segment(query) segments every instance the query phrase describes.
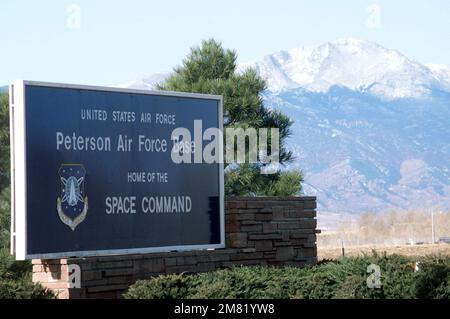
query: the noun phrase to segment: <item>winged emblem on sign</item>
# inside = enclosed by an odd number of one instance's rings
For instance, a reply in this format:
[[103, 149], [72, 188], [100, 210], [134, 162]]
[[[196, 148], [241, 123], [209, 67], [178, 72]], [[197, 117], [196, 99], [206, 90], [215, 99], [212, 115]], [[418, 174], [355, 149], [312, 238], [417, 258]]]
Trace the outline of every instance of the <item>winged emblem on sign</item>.
[[59, 174], [61, 185], [61, 195], [57, 199], [57, 209], [60, 220], [74, 231], [77, 226], [86, 218], [88, 207], [88, 199], [84, 192], [84, 185], [86, 172], [84, 166], [81, 164], [62, 164], [59, 170]]

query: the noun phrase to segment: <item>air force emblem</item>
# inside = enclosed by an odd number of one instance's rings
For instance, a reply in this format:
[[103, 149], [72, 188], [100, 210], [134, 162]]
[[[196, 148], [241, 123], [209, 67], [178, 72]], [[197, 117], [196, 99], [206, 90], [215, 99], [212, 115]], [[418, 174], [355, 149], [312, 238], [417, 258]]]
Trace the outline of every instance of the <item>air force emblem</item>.
[[57, 198], [57, 209], [59, 217], [63, 223], [70, 227], [74, 231], [77, 226], [85, 219], [88, 208], [88, 199], [84, 194], [84, 184], [86, 171], [83, 165], [79, 164], [64, 164], [59, 168], [59, 173], [61, 184], [61, 196]]

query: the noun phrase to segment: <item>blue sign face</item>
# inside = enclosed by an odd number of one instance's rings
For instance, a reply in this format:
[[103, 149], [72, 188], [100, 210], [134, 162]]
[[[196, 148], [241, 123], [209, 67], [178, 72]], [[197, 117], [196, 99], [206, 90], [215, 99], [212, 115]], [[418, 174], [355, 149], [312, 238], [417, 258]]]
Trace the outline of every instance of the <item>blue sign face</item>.
[[[26, 195], [26, 254], [26, 258], [53, 258], [65, 256], [83, 256], [223, 247], [223, 173], [221, 163], [200, 161], [180, 162], [173, 159], [174, 147], [178, 156], [191, 152], [193, 160], [210, 141], [197, 136], [210, 128], [220, 128], [221, 98], [212, 96], [165, 94], [72, 86], [59, 86], [25, 82], [23, 98], [25, 139]], [[174, 139], [176, 128], [183, 128], [187, 135]]]

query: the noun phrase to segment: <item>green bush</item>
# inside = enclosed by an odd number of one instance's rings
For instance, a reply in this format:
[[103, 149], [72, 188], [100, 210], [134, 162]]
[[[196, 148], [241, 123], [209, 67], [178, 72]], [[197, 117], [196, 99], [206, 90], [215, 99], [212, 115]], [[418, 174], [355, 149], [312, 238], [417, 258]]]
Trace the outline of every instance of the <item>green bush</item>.
[[[346, 258], [339, 263], [339, 267], [335, 272], [341, 272], [343, 276], [340, 281], [333, 294], [333, 298], [383, 299], [414, 298], [412, 290], [414, 279], [414, 268], [411, 260], [406, 257], [398, 255], [385, 256], [373, 252], [373, 254], [360, 257]], [[371, 264], [379, 265], [381, 272], [381, 287], [378, 289], [369, 288], [367, 284], [367, 279], [370, 273], [367, 273], [367, 267]]]
[[54, 294], [48, 290], [37, 284], [33, 284], [29, 278], [28, 279], [14, 280], [6, 280], [0, 279], [0, 299], [51, 299], [55, 298]]
[[127, 295], [131, 296], [136, 299], [171, 299], [186, 298], [189, 294], [189, 287], [191, 284], [191, 277], [182, 275], [167, 275], [153, 278], [149, 280], [142, 280], [137, 282], [129, 288]]
[[415, 284], [415, 291], [418, 298], [428, 298], [450, 299], [450, 256], [430, 256], [420, 261], [419, 268]]
[[4, 249], [0, 249], [0, 299], [45, 299], [56, 298], [50, 290], [46, 289], [40, 285], [32, 283], [31, 276], [31, 263], [28, 261], [15, 261], [13, 257], [9, 255], [8, 251]]
[[192, 298], [213, 298], [217, 299], [230, 298], [277, 298], [280, 291], [277, 287], [276, 279], [280, 276], [280, 270], [270, 267], [237, 267], [225, 270], [220, 270], [213, 272], [200, 274], [194, 277], [193, 284], [191, 288], [192, 293], [187, 297]]
[[0, 190], [0, 249], [9, 247], [10, 235], [9, 229], [10, 227], [10, 186]]
[[[417, 259], [396, 255], [387, 256], [375, 254], [358, 257], [344, 258], [338, 261], [327, 261], [314, 266], [309, 266], [302, 268], [281, 268], [257, 266], [253, 267], [237, 267], [206, 273], [191, 275], [166, 275], [138, 282], [130, 287], [129, 291], [125, 294], [125, 298], [213, 298], [217, 299], [234, 298], [246, 298], [250, 299], [265, 298], [285, 299], [289, 298], [322, 299], [336, 298], [381, 299], [389, 298], [398, 299], [423, 298], [450, 298], [450, 257], [432, 256]], [[381, 272], [381, 287], [376, 289], [367, 287], [367, 268], [371, 263], [380, 266]], [[415, 271], [415, 261], [420, 261], [419, 271]]]

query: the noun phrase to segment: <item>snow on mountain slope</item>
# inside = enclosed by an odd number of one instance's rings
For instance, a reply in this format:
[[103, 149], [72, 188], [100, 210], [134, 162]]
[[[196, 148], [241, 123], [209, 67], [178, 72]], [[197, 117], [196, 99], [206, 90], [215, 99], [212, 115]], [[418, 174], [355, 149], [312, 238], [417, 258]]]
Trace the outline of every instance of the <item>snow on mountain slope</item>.
[[429, 64], [425, 64], [433, 73], [436, 79], [440, 82], [442, 86], [446, 91], [450, 91], [450, 65]]
[[[394, 50], [387, 49], [375, 43], [358, 39], [348, 38], [322, 44], [316, 47], [309, 47], [297, 48], [286, 51], [281, 51], [264, 57], [262, 61], [239, 64], [238, 71], [242, 71], [249, 67], [254, 67], [267, 80], [268, 88], [272, 93], [301, 87], [313, 92], [326, 92], [333, 86], [342, 86], [386, 99], [409, 98], [420, 98], [428, 96], [433, 90], [450, 91], [450, 66], [433, 64], [423, 65]], [[154, 89], [156, 85], [167, 77], [170, 73], [158, 73], [148, 77], [116, 85], [120, 87], [142, 89]]]
[[155, 74], [139, 79], [131, 81], [116, 85], [113, 87], [128, 88], [146, 90], [152, 90], [156, 89], [156, 85], [162, 82], [169, 74], [170, 73], [155, 73]]
[[372, 42], [349, 38], [326, 43], [316, 47], [306, 48], [298, 48], [287, 51], [283, 51], [264, 57], [261, 62], [244, 63], [239, 66], [240, 72], [248, 67], [254, 67], [267, 80], [269, 90], [276, 92], [287, 89], [302, 87], [313, 92], [325, 92], [334, 85], [343, 86], [355, 90], [364, 91], [385, 99], [406, 98], [418, 98], [429, 94], [432, 89], [450, 89], [450, 80], [448, 70], [443, 67], [439, 68], [435, 66], [428, 67], [410, 59], [395, 50], [390, 50]]

